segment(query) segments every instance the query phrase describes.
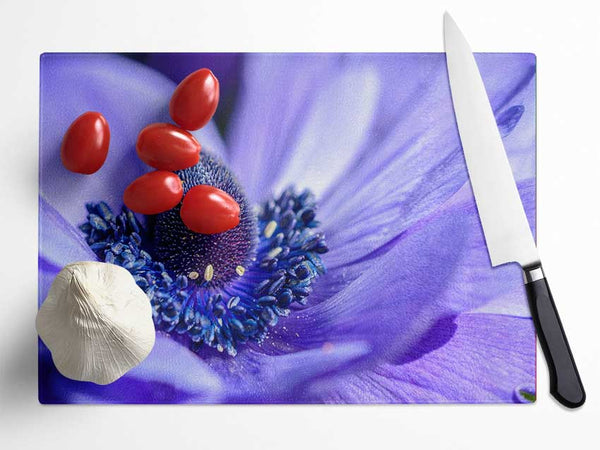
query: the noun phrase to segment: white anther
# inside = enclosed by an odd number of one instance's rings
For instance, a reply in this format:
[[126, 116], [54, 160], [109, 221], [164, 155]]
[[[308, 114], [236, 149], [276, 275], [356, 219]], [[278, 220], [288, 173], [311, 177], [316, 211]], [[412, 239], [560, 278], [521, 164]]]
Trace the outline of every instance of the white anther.
[[269, 259], [272, 259], [279, 255], [282, 251], [282, 249], [281, 247], [277, 247], [269, 251], [267, 255]]
[[204, 273], [204, 277], [205, 281], [209, 282], [213, 279], [214, 271], [212, 264], [208, 264], [205, 269]]
[[265, 226], [264, 232], [264, 236], [267, 238], [273, 237], [272, 236], [277, 227], [277, 222], [272, 220]]

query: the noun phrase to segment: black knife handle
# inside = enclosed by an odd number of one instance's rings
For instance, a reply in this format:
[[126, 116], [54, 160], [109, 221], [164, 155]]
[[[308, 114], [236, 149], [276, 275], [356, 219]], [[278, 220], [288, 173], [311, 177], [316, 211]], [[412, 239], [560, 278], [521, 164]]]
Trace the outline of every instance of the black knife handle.
[[549, 370], [550, 392], [561, 404], [569, 408], [576, 408], [584, 404], [586, 396], [572, 353], [546, 279], [540, 266], [524, 268], [525, 287], [527, 292], [532, 317]]

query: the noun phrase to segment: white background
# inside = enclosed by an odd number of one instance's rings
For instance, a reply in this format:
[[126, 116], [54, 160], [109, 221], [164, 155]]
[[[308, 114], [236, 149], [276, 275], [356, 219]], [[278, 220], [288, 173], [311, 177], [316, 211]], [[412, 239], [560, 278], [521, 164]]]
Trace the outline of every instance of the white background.
[[[0, 283], [0, 448], [88, 449], [153, 448], [241, 449], [370, 448], [442, 449], [600, 448], [599, 426], [600, 414], [600, 293], [597, 289], [600, 276], [600, 152], [600, 8], [595, 1], [532, 2], [527, 0], [382, 2], [377, 0], [343, 1], [194, 1], [184, 5], [172, 0], [66, 2], [0, 0]], [[538, 402], [531, 406], [372, 406], [366, 407], [290, 406], [247, 407], [165, 406], [40, 406], [37, 401], [36, 342], [34, 319], [36, 309], [37, 227], [38, 57], [46, 51], [442, 51], [442, 13], [450, 10], [476, 51], [527, 51], [538, 55], [538, 237], [542, 258], [587, 389], [588, 403], [576, 412], [563, 409], [549, 397], [545, 362], [538, 360]]]

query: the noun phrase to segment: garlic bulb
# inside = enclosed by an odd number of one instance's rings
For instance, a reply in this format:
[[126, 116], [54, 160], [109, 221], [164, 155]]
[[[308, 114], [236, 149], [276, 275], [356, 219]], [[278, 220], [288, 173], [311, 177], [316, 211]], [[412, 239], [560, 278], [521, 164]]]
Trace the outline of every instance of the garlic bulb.
[[41, 338], [50, 350], [56, 367], [64, 376], [76, 380], [105, 384], [111, 383], [144, 360], [154, 345], [155, 335], [150, 302], [145, 294], [137, 285], [131, 274], [124, 268], [112, 264], [97, 262], [78, 262], [65, 266], [56, 277], [44, 302], [37, 315], [36, 328]]

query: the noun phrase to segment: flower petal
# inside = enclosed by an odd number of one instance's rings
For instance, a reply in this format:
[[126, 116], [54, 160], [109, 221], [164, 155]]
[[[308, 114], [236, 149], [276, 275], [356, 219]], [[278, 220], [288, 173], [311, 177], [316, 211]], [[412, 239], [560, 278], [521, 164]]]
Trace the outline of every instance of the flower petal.
[[97, 258], [77, 230], [65, 221], [56, 210], [40, 196], [39, 203], [39, 248], [38, 271], [38, 305], [42, 304], [55, 277], [64, 266], [72, 262], [83, 261], [95, 261]]
[[[511, 287], [508, 287], [504, 293], [500, 293], [494, 298], [487, 303], [474, 309], [473, 312], [493, 314], [497, 314], [510, 315], [516, 317], [531, 318], [531, 313], [524, 292], [524, 286], [515, 284], [511, 283]], [[514, 269], [516, 281], [516, 274], [518, 274], [520, 269], [517, 267]]]
[[349, 342], [337, 345], [325, 345], [320, 348], [280, 355], [267, 355], [262, 352], [251, 347], [245, 349], [234, 359], [226, 359], [214, 357], [209, 360], [209, 364], [216, 372], [220, 374], [227, 386], [227, 403], [304, 403], [308, 401], [305, 392], [310, 383], [334, 373], [342, 373], [369, 354], [369, 346], [363, 342]]
[[497, 115], [499, 123], [507, 124], [507, 120], [512, 127], [516, 113], [520, 107], [518, 122], [510, 131], [502, 129], [502, 124], [499, 129], [503, 132], [503, 141], [510, 161], [514, 176], [517, 181], [522, 181], [536, 177], [536, 99], [535, 95], [536, 83], [534, 77], [531, 82], [524, 87], [522, 91], [516, 92], [508, 108], [504, 109]]
[[[422, 158], [436, 160], [435, 154], [444, 148], [443, 143], [460, 144], [457, 132], [447, 75], [445, 54], [404, 54], [367, 55], [365, 64], [374, 64], [382, 81], [382, 90], [376, 118], [377, 127], [371, 135], [370, 151], [364, 153], [359, 168], [371, 170], [375, 173], [385, 167], [390, 157], [417, 147]], [[525, 105], [526, 113], [531, 112], [532, 116], [523, 116], [518, 123], [525, 124], [524, 129], [530, 130], [535, 121], [535, 94], [534, 90], [535, 84], [535, 55], [512, 53], [508, 54], [482, 53], [475, 56], [491, 103], [497, 117], [514, 105]], [[524, 178], [532, 177], [535, 173], [529, 172]], [[452, 145], [444, 151], [451, 151], [456, 145]], [[406, 173], [402, 175], [411, 177], [413, 173]], [[507, 135], [512, 130], [507, 130], [502, 134]], [[507, 149], [511, 157], [513, 151]], [[529, 153], [533, 147], [527, 147]], [[534, 103], [524, 104], [530, 100]]]
[[[301, 143], [301, 136], [312, 137], [316, 133], [303, 134], [306, 124], [314, 123], [314, 111], [318, 111], [318, 117], [326, 121], [322, 127], [332, 126], [338, 117], [322, 117], [330, 110], [325, 102], [334, 103], [336, 99], [328, 98], [323, 94], [328, 91], [332, 94], [336, 89], [334, 80], [344, 80], [345, 85], [351, 83], [352, 76], [340, 77], [345, 71], [341, 55], [331, 54], [253, 54], [245, 56], [239, 100], [233, 115], [227, 141], [231, 152], [232, 169], [237, 173], [251, 200], [256, 202], [265, 200], [287, 166], [291, 158], [295, 157], [295, 150]], [[309, 150], [313, 150], [319, 142], [311, 142]], [[350, 101], [350, 105], [357, 105], [360, 101]], [[353, 113], [347, 110], [346, 115]]]
[[[371, 370], [332, 379], [313, 387], [313, 394], [325, 402], [336, 403], [482, 403], [519, 402], [518, 391], [523, 386], [534, 392], [536, 371], [535, 334], [531, 320], [502, 315], [480, 314], [464, 314], [453, 320], [445, 320], [438, 322], [429, 335], [418, 345], [427, 349], [433, 345], [434, 349], [406, 363], [382, 364]], [[439, 346], [439, 340], [448, 341]]]
[[239, 68], [243, 54], [235, 53], [152, 53], [145, 54], [142, 60], [145, 64], [157, 70], [165, 75], [175, 82], [178, 83], [191, 73], [202, 68], [207, 68], [211, 70], [219, 80], [221, 94], [226, 92], [231, 86], [237, 84], [238, 80]]
[[68, 379], [58, 373], [47, 352], [42, 343], [40, 353], [40, 402], [45, 403], [218, 403], [224, 390], [220, 379], [200, 358], [185, 347], [158, 333], [154, 348], [144, 361], [121, 378], [111, 384], [102, 386], [87, 382], [81, 382]]
[[[392, 62], [385, 60], [379, 66], [385, 88], [396, 87], [390, 92], [385, 91], [377, 120], [377, 130], [373, 132], [360, 158], [349, 172], [352, 176], [334, 186], [322, 199], [320, 215], [329, 219], [323, 224], [331, 248], [351, 246], [346, 254], [359, 259], [385, 245], [422, 218], [434, 211], [455, 193], [467, 180], [467, 173], [454, 118], [443, 55], [431, 55], [416, 57], [414, 61], [408, 56], [400, 56]], [[534, 106], [535, 67], [532, 60], [521, 55], [483, 55], [480, 61], [485, 82], [497, 112], [497, 117], [504, 130], [507, 151], [523, 168], [518, 171], [519, 178], [528, 173], [533, 177], [535, 165], [535, 112]], [[506, 117], [507, 110], [514, 106], [521, 107], [526, 103], [524, 115]], [[511, 140], [508, 134], [514, 131], [520, 132], [519, 137]], [[390, 73], [399, 78], [393, 84]], [[386, 105], [390, 102], [398, 102], [399, 106]], [[517, 119], [506, 127], [509, 118]]]
[[[403, 236], [402, 242], [395, 245], [381, 257], [368, 259], [350, 268], [340, 270], [343, 283], [346, 276], [349, 280], [342, 289], [325, 296], [319, 303], [294, 313], [293, 320], [286, 321], [284, 330], [280, 330], [283, 340], [288, 335], [293, 346], [313, 346], [342, 340], [367, 340], [379, 354], [397, 355], [404, 352], [440, 317], [455, 312], [454, 305], [446, 304], [445, 291], [453, 287], [454, 279], [462, 275], [463, 258], [468, 258], [467, 243], [472, 232], [463, 226], [451, 210], [441, 212], [435, 217]], [[326, 283], [327, 276], [320, 283]], [[321, 290], [318, 283], [316, 290]]]
[[[467, 256], [461, 262], [459, 282], [449, 287], [444, 293], [445, 301], [457, 305], [462, 305], [459, 309], [463, 311], [482, 307], [481, 311], [496, 312], [518, 316], [530, 317], [525, 291], [522, 282], [521, 267], [516, 263], [493, 267], [490, 262], [488, 250], [470, 185], [467, 185], [455, 195], [448, 207], [455, 208], [455, 213], [465, 220], [464, 226], [473, 230], [468, 243]], [[518, 188], [521, 198], [532, 232], [535, 237], [535, 180], [527, 180], [518, 184]], [[501, 301], [505, 302], [500, 309], [498, 306]]]
[[[40, 183], [40, 193], [69, 223], [78, 224], [85, 220], [86, 212], [84, 206], [85, 202], [104, 200], [117, 212], [122, 207], [122, 194], [126, 186], [139, 175], [151, 169], [138, 160], [135, 150], [136, 138], [141, 129], [150, 123], [168, 121], [168, 103], [175, 85], [161, 74], [127, 58], [108, 54], [44, 54], [41, 59]], [[60, 152], [62, 137], [73, 120], [88, 110], [101, 112], [107, 119], [111, 133], [111, 140], [107, 159], [103, 167], [95, 174], [89, 176], [71, 173], [62, 166]], [[218, 135], [212, 125], [199, 133], [204, 148], [220, 152]]]
[[[346, 340], [363, 340], [371, 344], [374, 356], [390, 358], [404, 353], [440, 318], [481, 307], [491, 301], [502, 297], [511, 299], [505, 310], [521, 314], [526, 303], [519, 267], [513, 264], [492, 269], [471, 191], [467, 185], [439, 210], [404, 233], [386, 249], [369, 255], [356, 264], [340, 267], [330, 271], [318, 282], [306, 309], [293, 313], [292, 318], [274, 330], [277, 335], [278, 346], [286, 351], [319, 345], [325, 342], [338, 342]], [[533, 184], [522, 186], [526, 209], [531, 213], [534, 199]]]
[[288, 156], [289, 161], [285, 168], [281, 167], [279, 177], [273, 188], [273, 192], [280, 192], [292, 183], [299, 188], [309, 188], [319, 198], [335, 182], [340, 179], [344, 180], [348, 177], [347, 170], [366, 140], [372, 126], [380, 88], [377, 74], [371, 66], [357, 67], [351, 67], [343, 70], [326, 85], [315, 87], [319, 91], [310, 110], [306, 114], [306, 120], [296, 146]]
[[[81, 233], [75, 228], [64, 220], [57, 210], [50, 205], [44, 198], [40, 197], [39, 202], [39, 252], [40, 258], [44, 260], [45, 264], [54, 266], [60, 269], [64, 266], [70, 263], [80, 261], [94, 261], [98, 259], [85, 241]], [[85, 210], [84, 204], [81, 208]]]

